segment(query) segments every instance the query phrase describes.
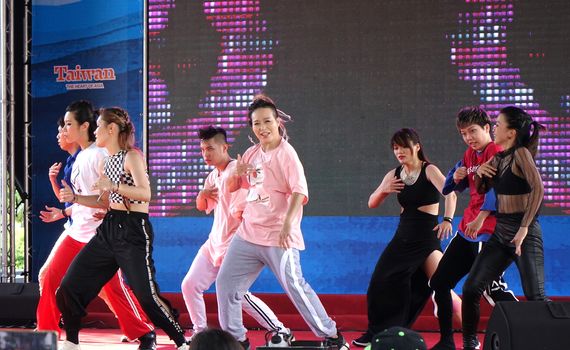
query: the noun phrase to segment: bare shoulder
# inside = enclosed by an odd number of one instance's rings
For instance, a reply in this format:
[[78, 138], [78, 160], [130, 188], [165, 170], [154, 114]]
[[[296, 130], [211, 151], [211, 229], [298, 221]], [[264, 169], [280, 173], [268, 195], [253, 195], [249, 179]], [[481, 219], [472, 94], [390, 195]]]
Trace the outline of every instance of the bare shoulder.
[[141, 151], [137, 149], [131, 149], [129, 150], [128, 150], [125, 156], [125, 167], [130, 169], [134, 167], [139, 167], [142, 165], [146, 170], [146, 165], [145, 158]]
[[440, 169], [434, 164], [430, 163], [426, 166], [426, 172], [428, 175], [432, 174], [434, 175], [439, 174], [441, 173]]

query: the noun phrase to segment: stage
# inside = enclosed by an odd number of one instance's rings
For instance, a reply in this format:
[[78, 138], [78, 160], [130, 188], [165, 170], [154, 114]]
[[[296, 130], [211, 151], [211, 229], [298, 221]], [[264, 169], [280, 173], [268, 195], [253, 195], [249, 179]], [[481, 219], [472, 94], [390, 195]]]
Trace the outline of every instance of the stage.
[[[121, 342], [121, 333], [119, 329], [103, 329], [87, 328], [82, 330], [80, 334], [81, 350], [94, 350], [99, 349], [116, 350], [138, 349], [138, 343], [134, 342], [130, 343], [125, 343]], [[249, 330], [248, 335], [252, 348], [253, 349], [264, 344], [264, 339], [265, 331], [257, 330]], [[157, 333], [157, 350], [175, 349], [173, 342], [171, 342], [163, 331], [159, 330]], [[427, 344], [429, 349], [438, 341], [439, 337], [438, 333], [432, 332], [421, 332]], [[318, 339], [309, 331], [294, 331], [295, 335], [298, 340], [314, 340]], [[343, 332], [345, 337], [349, 342], [361, 335], [360, 332], [348, 332]], [[457, 348], [461, 348], [461, 333], [455, 333], [455, 340]], [[479, 338], [482, 344], [484, 335], [479, 333]], [[362, 349], [352, 345], [351, 349]], [[21, 330], [24, 332], [32, 332], [32, 330]], [[59, 341], [59, 348], [63, 342]], [[187, 336], [191, 335], [189, 330]], [[15, 331], [12, 327], [11, 331]]]

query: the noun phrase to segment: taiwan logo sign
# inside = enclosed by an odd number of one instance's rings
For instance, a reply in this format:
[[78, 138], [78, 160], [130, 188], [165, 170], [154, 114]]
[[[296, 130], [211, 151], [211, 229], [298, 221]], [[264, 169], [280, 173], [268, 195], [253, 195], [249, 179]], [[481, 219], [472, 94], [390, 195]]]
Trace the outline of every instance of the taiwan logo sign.
[[67, 90], [101, 89], [105, 88], [103, 81], [112, 81], [116, 80], [115, 70], [112, 68], [83, 68], [79, 65], [75, 65], [75, 69], [71, 68], [71, 69], [66, 65], [62, 65], [60, 66], [54, 66], [53, 72], [56, 76], [56, 82], [61, 83], [66, 83], [65, 85]]

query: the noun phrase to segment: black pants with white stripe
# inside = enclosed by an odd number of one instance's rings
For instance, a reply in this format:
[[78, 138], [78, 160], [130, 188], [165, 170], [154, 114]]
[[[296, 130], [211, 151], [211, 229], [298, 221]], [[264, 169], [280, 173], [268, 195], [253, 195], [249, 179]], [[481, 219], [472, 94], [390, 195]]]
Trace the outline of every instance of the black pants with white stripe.
[[[467, 240], [459, 234], [456, 234], [447, 247], [436, 271], [430, 281], [430, 286], [434, 291], [434, 297], [437, 307], [437, 314], [442, 337], [451, 336], [452, 332], [452, 315], [453, 309], [451, 291], [461, 279], [468, 274], [484, 243], [480, 242], [471, 242]], [[518, 301], [512, 291], [508, 290], [507, 283], [503, 280], [502, 275], [492, 282], [486, 289], [485, 296], [490, 304], [494, 306], [494, 303], [500, 301]]]
[[175, 343], [179, 346], [185, 342], [184, 331], [173, 317], [169, 302], [160, 296], [158, 286], [155, 280], [155, 273], [154, 262], [152, 258], [153, 230], [146, 213], [111, 210], [106, 215], [96, 234], [75, 258], [61, 283], [56, 295], [58, 306], [62, 313], [66, 332], [79, 332], [81, 317], [86, 315], [86, 307], [98, 294], [101, 289], [116, 272], [120, 268], [144, 311], [153, 323], [164, 330]]

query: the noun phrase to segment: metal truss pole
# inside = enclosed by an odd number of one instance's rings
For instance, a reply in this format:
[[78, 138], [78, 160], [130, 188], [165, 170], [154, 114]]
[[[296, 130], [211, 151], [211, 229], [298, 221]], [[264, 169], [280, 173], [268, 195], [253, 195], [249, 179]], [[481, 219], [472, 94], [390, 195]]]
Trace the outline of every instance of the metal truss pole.
[[7, 248], [9, 243], [7, 229], [8, 231], [6, 205], [7, 200], [6, 179], [6, 162], [7, 158], [6, 145], [6, 130], [8, 109], [7, 104], [7, 58], [7, 39], [5, 33], [7, 26], [6, 12], [7, 8], [5, 0], [2, 0], [0, 10], [0, 25], [3, 33], [0, 33], [0, 55], [1, 69], [0, 73], [1, 97], [0, 134], [0, 186], [1, 184], [0, 192], [1, 230], [0, 234], [1, 238], [0, 245], [1, 256], [0, 277], [0, 282], [5, 282], [8, 278], [8, 255]]
[[16, 278], [16, 235], [15, 224], [16, 212], [15, 189], [15, 161], [14, 157], [15, 151], [15, 120], [16, 116], [15, 111], [15, 102], [14, 98], [15, 88], [15, 63], [14, 32], [14, 0], [9, 0], [9, 26], [8, 26], [9, 44], [9, 112], [7, 117], [9, 125], [8, 143], [9, 149], [8, 159], [9, 161], [9, 168], [7, 172], [9, 179], [8, 192], [9, 190], [9, 211], [10, 257], [9, 282], [15, 282]]
[[31, 20], [32, 8], [31, 0], [26, 0], [24, 10], [24, 66], [24, 94], [23, 115], [25, 119], [24, 128], [24, 191], [21, 195], [24, 206], [24, 213], [23, 217], [24, 223], [24, 282], [31, 282], [31, 264], [32, 256], [30, 234], [30, 228], [31, 220], [29, 214], [31, 211], [29, 196], [31, 189], [31, 182], [30, 171], [31, 167], [30, 150], [31, 120], [30, 122], [31, 81], [30, 77], [31, 59]]
[[1, 247], [2, 255], [0, 282], [12, 282], [16, 280], [15, 237], [15, 179], [14, 174], [15, 166], [13, 157], [15, 148], [13, 142], [15, 134], [14, 119], [14, 110], [15, 103], [13, 94], [15, 85], [14, 76], [14, 23], [13, 0], [2, 0], [0, 20], [3, 31], [0, 35], [0, 49], [2, 57], [1, 68], [1, 106], [0, 128], [1, 144], [0, 148], [1, 166], [0, 172], [1, 212], [1, 229], [2, 243]]

